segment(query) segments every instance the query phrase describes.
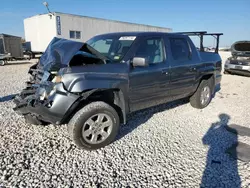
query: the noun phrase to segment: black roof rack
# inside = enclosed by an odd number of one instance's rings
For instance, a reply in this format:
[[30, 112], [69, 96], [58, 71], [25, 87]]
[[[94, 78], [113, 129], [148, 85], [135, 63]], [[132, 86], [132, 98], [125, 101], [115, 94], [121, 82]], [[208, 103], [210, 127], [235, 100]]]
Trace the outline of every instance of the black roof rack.
[[185, 34], [190, 36], [203, 35], [207, 33], [207, 31], [194, 31], [190, 32], [174, 32], [177, 34]]
[[203, 35], [223, 35], [223, 33], [206, 33]]
[[190, 36], [196, 36], [200, 37], [200, 51], [203, 52], [204, 52], [203, 40], [203, 36], [214, 36], [212, 37], [216, 38], [216, 42], [217, 42], [216, 44], [215, 53], [218, 53], [219, 45], [219, 38], [222, 34], [223, 36], [223, 33], [207, 33], [207, 31], [193, 31], [191, 32], [174, 32], [177, 34], [184, 34]]

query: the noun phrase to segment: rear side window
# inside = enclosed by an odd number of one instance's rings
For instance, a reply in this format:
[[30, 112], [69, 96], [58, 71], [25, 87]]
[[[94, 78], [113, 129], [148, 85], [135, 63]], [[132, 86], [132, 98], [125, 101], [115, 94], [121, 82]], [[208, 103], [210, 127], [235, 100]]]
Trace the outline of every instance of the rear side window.
[[188, 44], [186, 40], [182, 38], [170, 38], [170, 43], [172, 55], [174, 60], [180, 60], [178, 61], [188, 60], [189, 58], [190, 53], [190, 49]]

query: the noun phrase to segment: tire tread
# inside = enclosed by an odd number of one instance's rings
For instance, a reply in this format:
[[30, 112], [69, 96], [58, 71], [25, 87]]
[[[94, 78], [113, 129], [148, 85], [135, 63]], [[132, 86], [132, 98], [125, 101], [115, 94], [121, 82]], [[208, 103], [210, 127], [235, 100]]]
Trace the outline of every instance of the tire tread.
[[[202, 109], [209, 105], [209, 104], [211, 101], [213, 93], [211, 92], [214, 90], [212, 86], [212, 80], [211, 78], [207, 80], [202, 80], [196, 91], [190, 98], [190, 102], [191, 106], [198, 109]], [[210, 87], [211, 94], [211, 98], [209, 102], [204, 106], [202, 105], [200, 101], [200, 96], [201, 90], [205, 85], [206, 87], [206, 85]]]

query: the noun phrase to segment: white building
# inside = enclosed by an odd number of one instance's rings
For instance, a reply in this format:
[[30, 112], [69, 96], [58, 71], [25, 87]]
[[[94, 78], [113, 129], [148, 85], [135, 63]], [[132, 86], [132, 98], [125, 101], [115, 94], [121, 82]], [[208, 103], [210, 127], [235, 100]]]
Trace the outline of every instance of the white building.
[[170, 32], [173, 30], [169, 28], [158, 27], [147, 25], [116, 21], [98, 18], [68, 14], [56, 12], [49, 14], [42, 14], [34, 16], [24, 19], [24, 23], [25, 39], [30, 46], [31, 51], [36, 52], [44, 52], [47, 46], [53, 37], [57, 37], [79, 41], [85, 41], [96, 35], [106, 33], [113, 32], [136, 31], [149, 31]]

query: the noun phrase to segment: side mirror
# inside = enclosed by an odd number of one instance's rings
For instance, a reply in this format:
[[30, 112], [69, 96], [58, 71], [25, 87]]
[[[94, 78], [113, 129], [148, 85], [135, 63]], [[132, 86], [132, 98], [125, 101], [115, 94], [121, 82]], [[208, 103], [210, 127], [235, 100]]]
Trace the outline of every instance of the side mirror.
[[132, 65], [135, 67], [138, 66], [142, 66], [143, 67], [144, 66], [148, 66], [148, 63], [146, 59], [141, 57], [134, 57], [132, 61]]

